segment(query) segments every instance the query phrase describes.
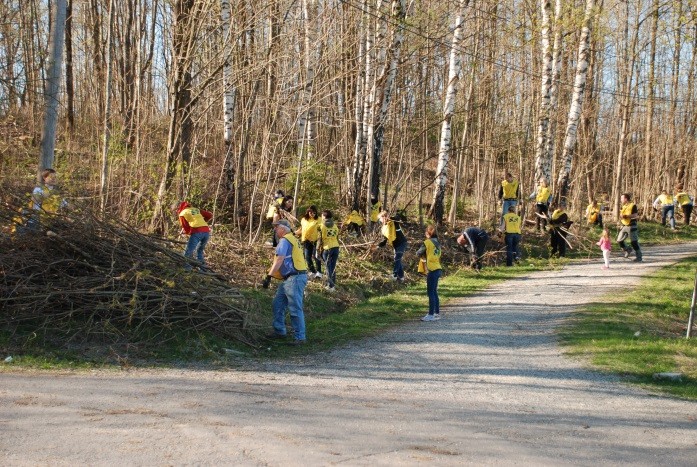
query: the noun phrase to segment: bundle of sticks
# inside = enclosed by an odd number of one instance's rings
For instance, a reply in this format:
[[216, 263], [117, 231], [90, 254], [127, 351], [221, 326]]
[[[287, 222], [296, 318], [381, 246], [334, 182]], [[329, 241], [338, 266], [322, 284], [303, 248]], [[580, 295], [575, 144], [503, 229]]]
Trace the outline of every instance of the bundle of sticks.
[[41, 333], [64, 336], [67, 341], [88, 341], [141, 343], [145, 341], [156, 343], [170, 334], [204, 332], [250, 344], [253, 338], [248, 321], [249, 302], [220, 275], [189, 273], [184, 268], [187, 262], [197, 263], [186, 258], [165, 239], [146, 235], [116, 219], [100, 217], [90, 210], [73, 205], [69, 209], [54, 215], [21, 209], [21, 199], [10, 200], [6, 197], [0, 204], [0, 223], [5, 226], [0, 234], [0, 318], [0, 325], [21, 339], [22, 335]]

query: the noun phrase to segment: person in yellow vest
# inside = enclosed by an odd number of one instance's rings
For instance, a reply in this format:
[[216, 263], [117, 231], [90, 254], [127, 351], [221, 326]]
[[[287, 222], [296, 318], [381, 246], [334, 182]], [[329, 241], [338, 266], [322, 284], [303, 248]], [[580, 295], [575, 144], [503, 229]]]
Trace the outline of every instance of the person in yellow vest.
[[371, 196], [370, 203], [370, 223], [377, 223], [379, 219], [379, 215], [382, 207], [382, 203], [378, 200], [377, 196]]
[[395, 219], [391, 219], [387, 211], [382, 211], [379, 215], [379, 219], [382, 224], [381, 232], [384, 237], [382, 241], [377, 245], [382, 248], [389, 242], [394, 249], [394, 258], [392, 280], [402, 282], [404, 281], [404, 271], [402, 261], [403, 256], [406, 250], [408, 244], [407, 239], [402, 230], [400, 222]]
[[[288, 217], [291, 217], [297, 221], [290, 213], [293, 210], [294, 200], [293, 196], [288, 195], [283, 197], [283, 198], [275, 207], [272, 218], [272, 226], [278, 221], [284, 219], [288, 219]], [[278, 237], [277, 239], [274, 232], [271, 241], [271, 246], [275, 248], [278, 244]], [[279, 194], [280, 190], [276, 193]], [[275, 232], [275, 229], [272, 231]]]
[[687, 193], [683, 189], [683, 185], [679, 185], [676, 187], [675, 202], [681, 207], [684, 217], [685, 226], [689, 226], [694, 203], [694, 199]]
[[501, 230], [504, 234], [506, 249], [506, 266], [512, 266], [514, 260], [518, 260], [520, 256], [519, 246], [521, 238], [521, 218], [515, 212], [515, 208], [511, 206], [508, 213], [502, 219]]
[[296, 235], [300, 235], [306, 261], [310, 272], [308, 278], [322, 278], [321, 266], [321, 262], [316, 254], [317, 245], [319, 236], [318, 228], [321, 222], [318, 217], [318, 212], [316, 206], [311, 205], [301, 219], [301, 227], [296, 231]]
[[675, 231], [675, 223], [674, 208], [675, 208], [673, 195], [668, 194], [667, 190], [663, 190], [659, 196], [654, 200], [653, 207], [656, 211], [660, 205], [662, 212], [662, 226], [665, 227], [666, 225], [666, 220], [668, 219], [671, 229]]
[[276, 236], [279, 240], [275, 253], [275, 259], [267, 274], [266, 278], [262, 284], [264, 288], [268, 288], [272, 277], [279, 278], [281, 282], [277, 290], [272, 304], [273, 312], [273, 332], [267, 337], [273, 339], [284, 339], [287, 335], [285, 320], [286, 310], [289, 311], [291, 324], [294, 332], [294, 345], [300, 345], [306, 343], [306, 332], [303, 306], [304, 294], [308, 279], [307, 274], [308, 267], [304, 257], [302, 248], [298, 239], [293, 235], [289, 221], [284, 219], [273, 222]]
[[568, 229], [573, 222], [569, 220], [563, 203], [559, 203], [555, 208], [550, 219], [550, 225], [551, 256], [558, 254], [559, 257], [565, 257], [567, 244], [566, 238], [567, 234], [566, 229]]
[[586, 217], [588, 225], [598, 226], [602, 228], [603, 227], [602, 212], [601, 214], [602, 207], [596, 200], [592, 200], [586, 209]]
[[27, 222], [27, 227], [30, 231], [38, 229], [40, 216], [44, 214], [54, 215], [61, 209], [67, 207], [67, 202], [60, 195], [57, 186], [57, 174], [55, 170], [51, 168], [47, 168], [41, 172], [42, 183], [33, 189], [30, 203], [32, 211]]
[[503, 205], [502, 216], [507, 213], [510, 206], [517, 206], [519, 195], [519, 182], [515, 180], [510, 172], [507, 172], [505, 178], [501, 183], [499, 191], [498, 198], [503, 200]]
[[[205, 210], [201, 210], [190, 205], [187, 201], [183, 201], [178, 206], [176, 210], [183, 233], [189, 236], [185, 251], [184, 256], [188, 258], [193, 258], [196, 252], [196, 259], [201, 263], [200, 270], [206, 270], [205, 264], [204, 250], [210, 238], [210, 228], [208, 223], [212, 218], [212, 213]], [[192, 265], [187, 262], [184, 267], [188, 271], [192, 270]]]
[[350, 214], [346, 218], [343, 224], [344, 228], [346, 228], [350, 235], [357, 236], [361, 235], [364, 227], [365, 226], [365, 222], [362, 216], [356, 210], [352, 210]]
[[[625, 258], [629, 257], [633, 249], [636, 256], [634, 261], [641, 262], [643, 257], [640, 248], [638, 234], [638, 209], [636, 205], [631, 202], [631, 194], [625, 193], [621, 195], [622, 206], [620, 212], [620, 230], [618, 234], [617, 241], [619, 245], [624, 251]], [[631, 248], [627, 246], [625, 242], [628, 237], [631, 243]]]
[[[546, 230], [547, 222], [549, 214], [549, 205], [551, 204], [553, 197], [552, 193], [545, 178], [540, 178], [538, 187], [529, 197], [529, 199], [534, 199], [536, 203], [536, 227], [538, 231]], [[508, 211], [504, 211], [504, 215], [507, 215]]]
[[326, 267], [327, 279], [327, 284], [326, 289], [331, 292], [335, 291], [336, 281], [336, 269], [339, 253], [339, 228], [335, 225], [332, 212], [329, 210], [322, 211], [322, 221], [318, 228], [319, 235], [318, 250], [321, 254]]
[[426, 238], [417, 252], [418, 257], [425, 257], [427, 276], [427, 292], [429, 300], [429, 309], [428, 314], [421, 318], [422, 321], [434, 321], [440, 319], [440, 314], [438, 290], [438, 283], [442, 273], [442, 267], [440, 261], [442, 253], [441, 245], [438, 240], [435, 226], [427, 225], [425, 233]]

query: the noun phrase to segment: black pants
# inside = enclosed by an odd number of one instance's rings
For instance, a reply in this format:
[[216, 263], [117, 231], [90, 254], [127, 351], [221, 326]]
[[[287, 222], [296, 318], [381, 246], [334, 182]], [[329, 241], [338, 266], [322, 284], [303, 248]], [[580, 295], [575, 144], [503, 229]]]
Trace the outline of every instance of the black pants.
[[551, 254], [553, 255], [558, 253], [559, 257], [564, 257], [566, 253], [566, 249], [567, 245], [565, 238], [565, 234], [560, 230], [554, 227], [551, 231], [551, 245], [552, 249]]
[[536, 222], [536, 226], [537, 230], [541, 230], [541, 223], [542, 225], [542, 229], [545, 229], [547, 224], [547, 219], [549, 207], [546, 203], [536, 203], [536, 212], [539, 214], [544, 215], [544, 218], [537, 216]]
[[681, 205], [682, 209], [685, 219], [685, 225], [690, 225], [690, 218], [692, 214], [693, 206], [692, 204], [689, 204], [685, 205]]
[[322, 272], [321, 264], [321, 260], [315, 257], [316, 246], [316, 242], [306, 240], [303, 244], [304, 253], [305, 259], [307, 263], [309, 271], [313, 274], [318, 272]]
[[485, 251], [485, 247], [488, 240], [488, 236], [484, 238], [480, 238], [474, 241], [475, 250], [473, 259], [472, 268], [479, 270], [482, 268], [482, 257]]

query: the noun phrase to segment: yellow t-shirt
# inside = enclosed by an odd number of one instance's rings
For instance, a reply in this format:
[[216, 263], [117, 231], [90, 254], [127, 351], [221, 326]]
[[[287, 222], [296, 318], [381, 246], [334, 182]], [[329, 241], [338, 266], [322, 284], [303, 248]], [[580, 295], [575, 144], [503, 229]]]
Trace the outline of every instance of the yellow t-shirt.
[[319, 236], [318, 228], [320, 223], [320, 220], [316, 218], [314, 219], [307, 219], [303, 217], [301, 220], [301, 241], [303, 242], [308, 241], [315, 242], [318, 240]]
[[510, 234], [521, 234], [521, 217], [514, 213], [509, 213], [503, 216], [505, 227], [505, 233]]

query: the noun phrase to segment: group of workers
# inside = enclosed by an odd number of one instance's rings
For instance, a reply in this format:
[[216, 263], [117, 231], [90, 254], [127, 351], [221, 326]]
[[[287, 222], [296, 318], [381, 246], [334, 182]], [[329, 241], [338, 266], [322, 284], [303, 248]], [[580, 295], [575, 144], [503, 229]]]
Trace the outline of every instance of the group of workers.
[[[273, 277], [280, 281], [273, 302], [273, 332], [267, 337], [274, 339], [286, 339], [285, 313], [289, 311], [294, 334], [293, 345], [305, 344], [306, 338], [303, 305], [305, 289], [309, 279], [326, 277], [326, 291], [336, 291], [336, 268], [339, 255], [339, 236], [342, 229], [356, 236], [365, 231], [366, 223], [356, 209], [349, 214], [340, 229], [331, 210], [320, 211], [313, 205], [307, 208], [299, 222], [293, 215], [294, 199], [278, 189], [266, 215], [273, 228], [273, 239], [269, 242], [275, 249], [275, 258], [262, 284], [267, 289]], [[529, 198], [535, 201], [536, 227], [537, 231], [550, 230], [551, 255], [563, 257], [569, 244], [567, 237], [571, 221], [562, 202], [553, 202], [552, 192], [546, 180], [542, 179]], [[206, 271], [204, 251], [210, 238], [212, 213], [195, 207], [184, 201], [171, 207], [180, 221], [182, 233], [189, 236], [184, 255], [191, 260], [184, 267], [190, 271], [194, 265]], [[516, 209], [520, 195], [520, 184], [509, 172], [501, 182], [498, 195], [503, 204], [499, 230], [503, 234], [506, 247], [506, 266], [512, 266], [520, 257], [520, 245], [523, 221]], [[432, 321], [440, 319], [438, 283], [443, 271], [440, 261], [442, 250], [435, 225], [428, 225], [417, 255], [420, 259], [419, 270], [426, 275], [429, 311], [421, 320]], [[408, 242], [399, 217], [393, 219], [376, 198], [372, 197], [370, 207], [370, 222], [381, 226], [382, 241], [377, 246], [390, 245], [394, 252], [392, 280], [402, 283], [405, 278], [403, 258]], [[636, 261], [643, 261], [638, 235], [638, 208], [631, 200], [631, 195], [626, 193], [621, 196], [621, 207], [617, 240], [627, 258], [634, 252]], [[52, 168], [42, 171], [42, 183], [32, 191], [32, 208], [36, 215], [29, 216], [28, 227], [38, 222], [38, 214], [42, 212], [54, 213], [67, 204], [56, 191], [56, 172]], [[685, 218], [685, 224], [689, 226], [694, 200], [680, 185], [673, 197], [665, 189], [653, 202], [653, 208], [662, 210], [662, 225], [668, 224], [675, 230], [675, 204], [680, 206]], [[472, 268], [481, 270], [489, 235], [483, 228], [473, 226], [464, 229], [456, 240], [471, 255]], [[603, 227], [602, 206], [596, 201], [592, 201], [585, 210], [588, 224]]]

